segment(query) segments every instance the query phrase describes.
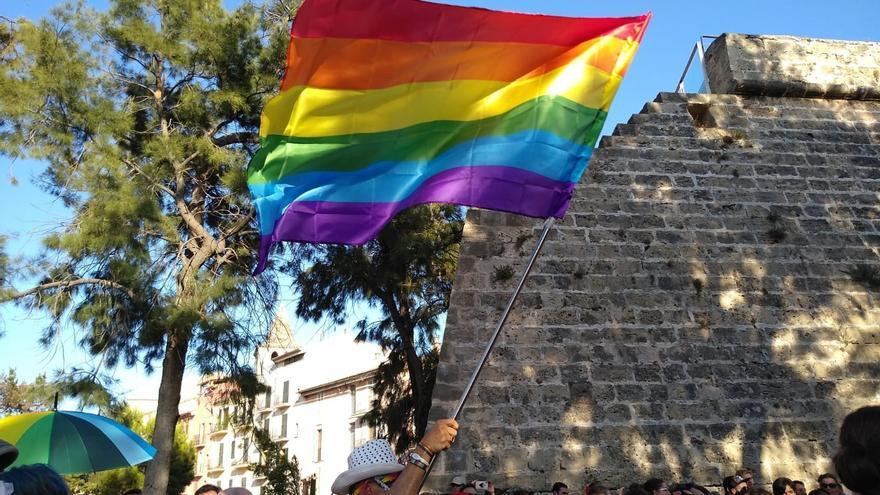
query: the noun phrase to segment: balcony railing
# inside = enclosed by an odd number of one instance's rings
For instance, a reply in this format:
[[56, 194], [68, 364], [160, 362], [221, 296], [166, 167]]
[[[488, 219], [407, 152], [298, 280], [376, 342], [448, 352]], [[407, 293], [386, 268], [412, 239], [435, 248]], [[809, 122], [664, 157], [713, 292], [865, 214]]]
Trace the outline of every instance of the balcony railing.
[[229, 421], [224, 421], [226, 420], [211, 424], [208, 429], [209, 431], [209, 437], [214, 438], [219, 437], [225, 434], [230, 430], [230, 426]]
[[258, 462], [257, 455], [252, 454], [250, 455], [244, 455], [232, 461], [232, 469], [245, 469], [249, 468], [251, 464], [254, 464]]
[[213, 458], [209, 461], [208, 466], [207, 472], [209, 473], [213, 472], [222, 471], [226, 468], [225, 467], [222, 459]]

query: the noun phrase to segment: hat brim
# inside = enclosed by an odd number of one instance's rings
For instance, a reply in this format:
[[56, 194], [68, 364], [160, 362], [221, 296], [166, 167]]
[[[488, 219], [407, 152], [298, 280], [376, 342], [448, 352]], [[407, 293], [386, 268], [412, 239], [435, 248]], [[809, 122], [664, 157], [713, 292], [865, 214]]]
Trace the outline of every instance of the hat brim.
[[5, 470], [9, 466], [14, 463], [17, 458], [19, 454], [18, 449], [14, 446], [4, 441], [0, 441], [0, 471]]
[[331, 489], [332, 493], [339, 495], [347, 495], [351, 486], [363, 480], [376, 476], [403, 471], [404, 466], [396, 462], [394, 463], [382, 463], [366, 465], [346, 471], [339, 475], [333, 483]]

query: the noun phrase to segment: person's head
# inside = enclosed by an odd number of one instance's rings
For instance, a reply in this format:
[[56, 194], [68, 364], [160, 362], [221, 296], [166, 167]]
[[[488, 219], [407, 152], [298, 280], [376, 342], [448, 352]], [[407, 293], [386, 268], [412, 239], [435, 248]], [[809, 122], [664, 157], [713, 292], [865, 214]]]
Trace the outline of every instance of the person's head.
[[749, 468], [744, 467], [739, 469], [735, 472], [735, 476], [739, 476], [743, 480], [744, 480], [750, 490], [754, 485], [754, 480], [753, 471]]
[[624, 492], [624, 495], [651, 495], [643, 486], [636, 483], [632, 483]]
[[772, 489], [773, 495], [796, 495], [792, 480], [784, 477], [780, 477], [775, 480], [772, 484]]
[[792, 483], [795, 489], [796, 495], [807, 495], [807, 491], [804, 482], [799, 480], [793, 480]]
[[645, 489], [644, 485], [641, 485], [637, 483], [633, 483], [626, 488], [627, 489], [623, 491], [623, 495], [651, 495], [651, 493]]
[[667, 484], [663, 480], [654, 478], [648, 480], [643, 484], [643, 488], [651, 495], [669, 495], [669, 490]]
[[222, 495], [253, 495], [250, 491], [244, 488], [240, 487], [231, 487], [219, 493]]
[[608, 488], [600, 484], [596, 484], [591, 486], [591, 488], [590, 495], [610, 495], [609, 490]]
[[771, 493], [765, 489], [761, 487], [751, 487], [746, 493], [746, 495], [771, 495]]
[[725, 495], [745, 495], [749, 489], [747, 482], [743, 478], [738, 475], [724, 477], [722, 484]]
[[[824, 489], [830, 495], [842, 495], [843, 491], [840, 482], [836, 476], [831, 473], [824, 473], [818, 477], [819, 488]], [[861, 485], [863, 490], [857, 489], [855, 484], [851, 485], [847, 485], [852, 489], [863, 495], [875, 495], [880, 492], [876, 490], [878, 486], [873, 483], [869, 485]], [[880, 478], [872, 478], [875, 480], [880, 480]], [[839, 473], [841, 468], [837, 468]], [[835, 461], [836, 463], [837, 456], [835, 456]], [[840, 456], [840, 450], [837, 455]]]
[[829, 495], [827, 491], [821, 488], [816, 488], [818, 489], [811, 490], [808, 495]]
[[142, 495], [143, 493], [141, 489], [137, 488], [133, 488], [128, 490], [127, 490], [121, 495]]
[[0, 471], [2, 471], [15, 462], [19, 454], [18, 449], [13, 445], [5, 441], [0, 440]]
[[[845, 417], [840, 430], [839, 439], [839, 449], [834, 458], [835, 469], [840, 476], [840, 480], [851, 490], [862, 495], [875, 495], [880, 494], [880, 406], [866, 406], [852, 412]], [[823, 479], [819, 478], [820, 487], [824, 488], [832, 495], [839, 495], [842, 491], [839, 485], [833, 490], [822, 485]], [[829, 475], [826, 480], [832, 482], [838, 480]]]
[[463, 476], [456, 476], [450, 481], [449, 488], [449, 493], [457, 493], [461, 491], [461, 490], [467, 483]]
[[13, 468], [0, 473], [0, 482], [8, 483], [12, 485], [13, 495], [69, 495], [69, 489], [61, 476], [46, 465], [37, 464]]
[[333, 483], [331, 487], [332, 493], [336, 495], [382, 495], [390, 490], [392, 485], [404, 467], [397, 460], [388, 441], [384, 439], [378, 439], [367, 442], [353, 450], [348, 459], [348, 470], [340, 474]]
[[215, 485], [209, 484], [204, 484], [195, 491], [193, 495], [219, 495], [223, 489]]
[[569, 495], [569, 488], [565, 483], [561, 482], [555, 482], [552, 486], [551, 491], [556, 495]]

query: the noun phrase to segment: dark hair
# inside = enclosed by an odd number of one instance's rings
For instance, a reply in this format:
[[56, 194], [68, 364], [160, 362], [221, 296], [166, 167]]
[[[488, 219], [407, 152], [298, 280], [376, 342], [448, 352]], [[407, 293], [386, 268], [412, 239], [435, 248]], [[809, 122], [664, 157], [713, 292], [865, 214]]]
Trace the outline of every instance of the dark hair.
[[805, 486], [805, 483], [803, 481], [799, 480], [792, 480], [792, 484], [799, 484]]
[[209, 484], [205, 484], [198, 488], [194, 493], [194, 495], [201, 495], [208, 492], [213, 491], [219, 494], [222, 490], [221, 488], [215, 485]]
[[771, 493], [765, 489], [761, 487], [756, 486], [752, 488], [747, 492], [747, 495], [771, 495]]
[[725, 491], [734, 489], [738, 484], [746, 482], [738, 474], [733, 476], [728, 476], [723, 479], [722, 485]]
[[794, 491], [794, 487], [792, 482], [789, 478], [781, 477], [775, 480], [772, 484], [772, 489], [773, 495], [784, 495], [786, 488], [791, 487]]
[[565, 483], [559, 482], [555, 482], [552, 486], [551, 492], [557, 492], [562, 488], [568, 488], [568, 487]]
[[835, 480], [835, 482], [839, 482], [838, 478], [833, 474], [831, 473], [824, 473], [818, 477], [817, 480], [818, 483], [821, 483], [821, 480], [827, 478], [831, 478]]
[[643, 486], [636, 483], [633, 483], [624, 491], [624, 495], [651, 495]]
[[648, 479], [643, 485], [643, 488], [650, 493], [661, 488], [664, 483], [663, 480], [657, 478]]
[[33, 464], [13, 468], [0, 473], [0, 481], [4, 481], [13, 485], [13, 491], [14, 495], [69, 495], [69, 489], [61, 476], [49, 467], [43, 464]]
[[741, 477], [745, 477], [742, 475], [749, 474], [753, 474], [753, 471], [749, 468], [744, 467], [739, 469], [734, 474]]
[[829, 495], [827, 491], [821, 488], [817, 488], [809, 492], [808, 495]]
[[[880, 406], [866, 406], [849, 413], [844, 419], [840, 430], [839, 449], [834, 458], [835, 469], [846, 487], [863, 495], [880, 495]], [[839, 479], [830, 475], [823, 475], [835, 479]]]
[[609, 489], [601, 484], [595, 483], [597, 484], [591, 484], [590, 495], [609, 495]]

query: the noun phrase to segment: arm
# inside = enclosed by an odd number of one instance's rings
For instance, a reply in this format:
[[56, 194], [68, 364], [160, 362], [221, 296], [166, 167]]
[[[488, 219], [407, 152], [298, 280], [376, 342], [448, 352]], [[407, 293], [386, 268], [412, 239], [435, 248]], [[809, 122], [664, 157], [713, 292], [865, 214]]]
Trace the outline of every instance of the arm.
[[[435, 455], [451, 446], [457, 434], [458, 424], [454, 419], [440, 419], [424, 435], [420, 443], [432, 451]], [[416, 495], [420, 487], [425, 474], [423, 470], [412, 464], [407, 464], [392, 486], [389, 495]], [[420, 446], [413, 449], [428, 462], [432, 461], [432, 454]]]

